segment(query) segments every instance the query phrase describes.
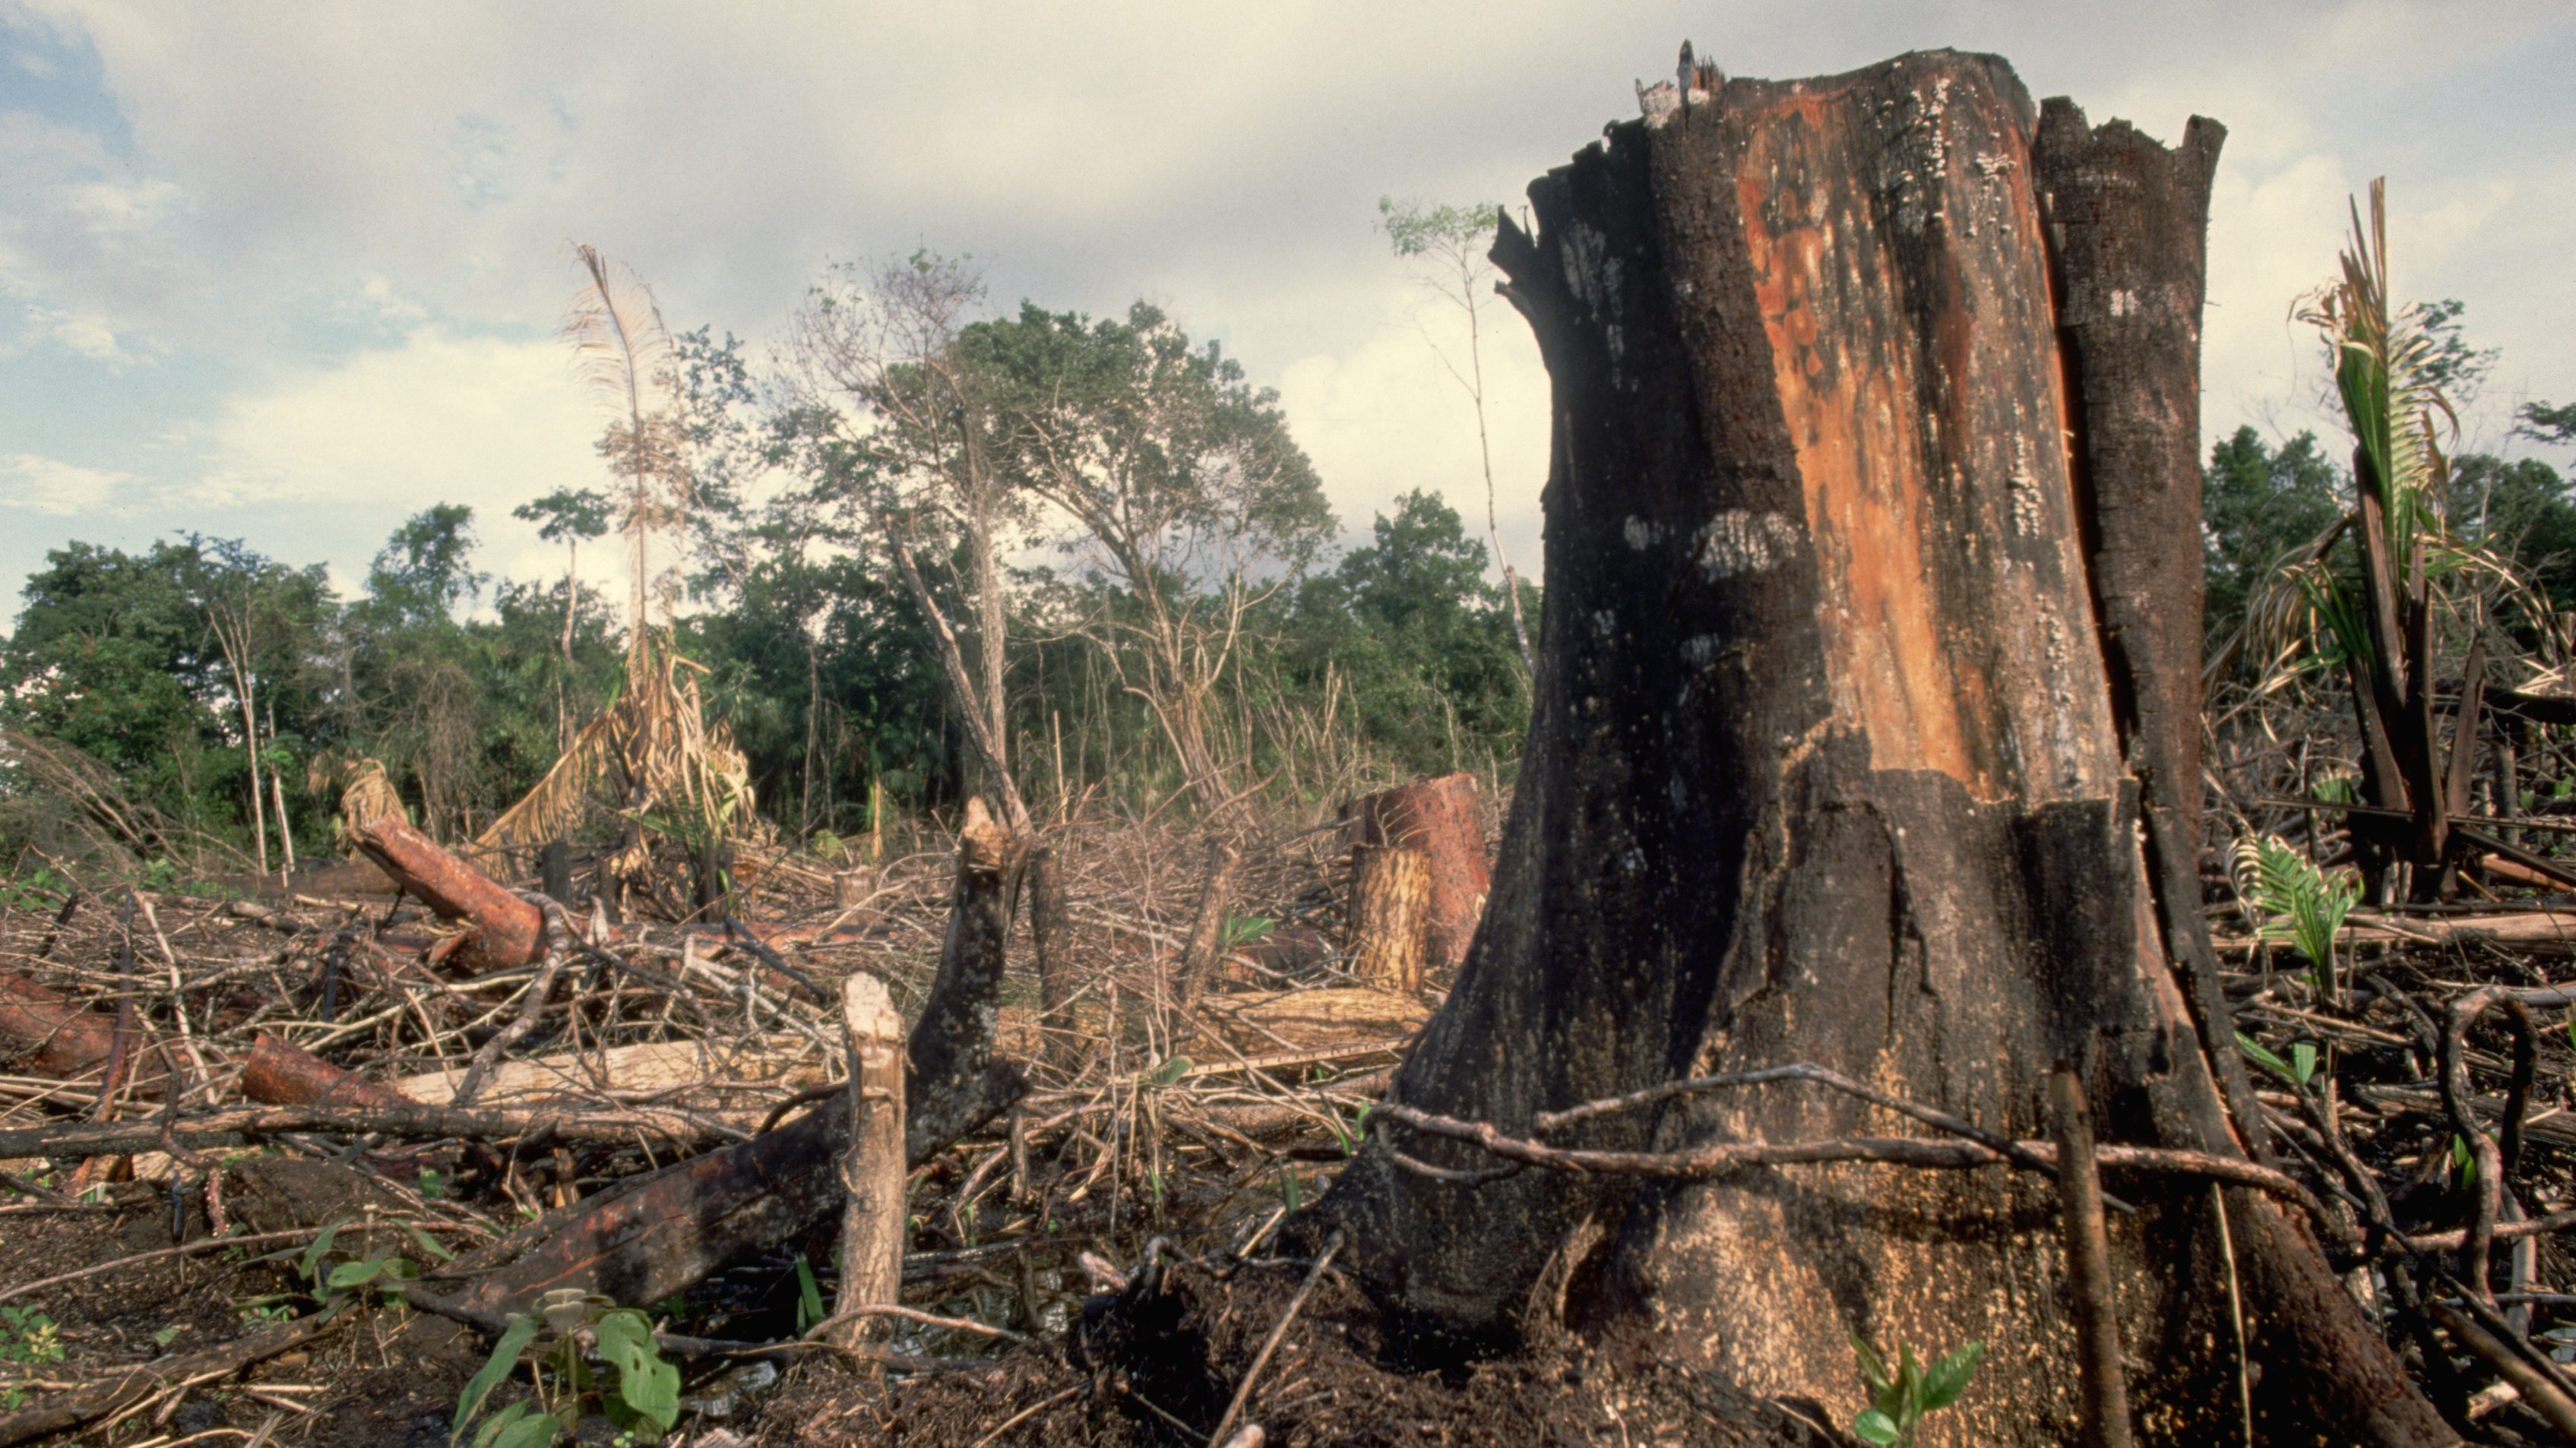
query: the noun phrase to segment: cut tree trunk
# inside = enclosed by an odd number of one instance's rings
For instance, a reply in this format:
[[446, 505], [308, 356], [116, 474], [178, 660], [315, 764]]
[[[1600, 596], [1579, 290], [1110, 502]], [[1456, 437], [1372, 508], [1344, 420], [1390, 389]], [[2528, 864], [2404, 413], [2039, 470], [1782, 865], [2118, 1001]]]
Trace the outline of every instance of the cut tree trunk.
[[430, 905], [438, 914], [469, 923], [469, 936], [449, 958], [471, 971], [517, 968], [536, 959], [543, 949], [543, 916], [540, 909], [441, 847], [424, 832], [396, 817], [384, 816], [359, 827], [352, 837], [359, 848], [409, 893]]
[[1422, 988], [1432, 910], [1432, 870], [1427, 852], [1402, 846], [1358, 845], [1352, 849], [1353, 873], [1348, 910], [1349, 932], [1346, 949], [1354, 976], [1369, 985], [1388, 991], [1413, 992]]
[[[2208, 951], [2187, 851], [2197, 604], [2196, 378], [2205, 209], [2221, 128], [2196, 119], [2174, 151], [2053, 102], [2044, 122], [2001, 60], [1939, 51], [1798, 84], [1697, 78], [1533, 186], [1536, 238], [1504, 219], [1494, 255], [1551, 371], [1555, 443], [1545, 500], [1547, 607], [1535, 716], [1486, 915], [1455, 987], [1398, 1073], [1393, 1100], [1529, 1136], [1535, 1114], [1695, 1075], [1811, 1061], [2016, 1139], [2048, 1136], [2051, 1066], [2080, 1061], [2102, 1142], [2240, 1154], [2222, 1083], [2233, 1032], [2191, 976]], [[2031, 1174], [1840, 1164], [1739, 1171], [1698, 1182], [1634, 1185], [1530, 1169], [1470, 1186], [1408, 1169], [1386, 1145], [1441, 1168], [1492, 1167], [1475, 1148], [1389, 1126], [1297, 1232], [1310, 1248], [1341, 1227], [1345, 1265], [1397, 1310], [1465, 1334], [1505, 1334], [1551, 1256], [1577, 1243], [1567, 1311], [1580, 1329], [1628, 1329], [1757, 1393], [1813, 1396], [1846, 1423], [1864, 1403], [1847, 1334], [1929, 1355], [1982, 1339], [1988, 1355], [1963, 1401], [1925, 1421], [1926, 1444], [2056, 1445], [2078, 1437], [2075, 1336], [2051, 1182]], [[2455, 1442], [2299, 1223], [2265, 1196], [2225, 1192], [2258, 1427], [2269, 1441]], [[2108, 1185], [2141, 1209], [2107, 1223], [2141, 1442], [2233, 1441], [2239, 1364], [2212, 1195], [2135, 1175]], [[1560, 1146], [1675, 1150], [1720, 1140], [1793, 1141], [1920, 1130], [1854, 1098], [1783, 1083], [1604, 1117], [1549, 1138]]]
[[841, 1240], [841, 1277], [835, 1312], [846, 1319], [838, 1338], [845, 1346], [857, 1346], [870, 1322], [852, 1309], [899, 1302], [903, 1256], [907, 1241], [907, 1180], [904, 1160], [903, 1025], [883, 982], [867, 972], [853, 972], [843, 983], [844, 1032], [848, 1059], [847, 1107], [853, 1120], [850, 1142], [841, 1159], [841, 1182], [845, 1195]]
[[1456, 773], [1418, 781], [1357, 800], [1345, 809], [1346, 831], [1356, 859], [1360, 847], [1400, 846], [1420, 850], [1426, 855], [1429, 894], [1425, 924], [1424, 967], [1443, 979], [1465, 959], [1490, 889], [1490, 873], [1479, 816], [1474, 775]]
[[240, 1090], [251, 1101], [277, 1105], [412, 1106], [422, 1102], [397, 1088], [359, 1076], [265, 1032], [259, 1032], [240, 1076]]

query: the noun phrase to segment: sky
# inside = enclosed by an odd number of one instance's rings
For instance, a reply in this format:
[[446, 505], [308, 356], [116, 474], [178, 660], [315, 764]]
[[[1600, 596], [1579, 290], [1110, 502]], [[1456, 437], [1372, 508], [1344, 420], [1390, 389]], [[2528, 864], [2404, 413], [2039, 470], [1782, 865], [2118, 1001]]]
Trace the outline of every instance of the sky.
[[[509, 510], [548, 490], [600, 483], [599, 413], [556, 330], [578, 279], [569, 244], [589, 241], [650, 279], [669, 323], [771, 344], [823, 266], [929, 249], [976, 259], [997, 303], [1109, 314], [1151, 299], [1276, 389], [1350, 536], [1412, 487], [1437, 491], [1482, 525], [1474, 414], [1434, 348], [1463, 348], [1459, 317], [1405, 272], [1375, 228], [1379, 197], [1517, 202], [1528, 182], [1636, 111], [1635, 79], [1670, 75], [1682, 39], [1735, 76], [1817, 76], [1940, 45], [2005, 54], [2036, 98], [2061, 94], [2171, 142], [2194, 112], [2229, 125], [2212, 207], [2204, 430], [2325, 428], [2318, 354], [2290, 304], [2332, 268], [2351, 194], [2387, 175], [2398, 294], [2465, 301], [2469, 339], [2500, 359], [2465, 428], [2470, 445], [2503, 448], [2515, 404], [2576, 400], [2576, 301], [2563, 238], [2576, 234], [2576, 8], [2555, 4], [1901, 0], [1897, 3], [1088, 4], [310, 4], [0, 0], [0, 621], [15, 615], [17, 585], [71, 538], [135, 550], [182, 531], [230, 537], [354, 587], [389, 531], [435, 502], [474, 508], [482, 568], [525, 579], [559, 574], [563, 556]], [[1483, 334], [1502, 538], [1515, 563], [1535, 571], [1547, 440], [1545, 375], [1524, 327], [1498, 307]]]

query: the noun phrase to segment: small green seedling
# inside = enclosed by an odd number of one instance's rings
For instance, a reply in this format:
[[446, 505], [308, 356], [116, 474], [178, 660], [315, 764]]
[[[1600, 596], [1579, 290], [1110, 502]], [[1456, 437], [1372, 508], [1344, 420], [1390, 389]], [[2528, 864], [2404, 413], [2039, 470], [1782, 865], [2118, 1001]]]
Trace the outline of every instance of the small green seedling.
[[2334, 943], [2343, 921], [2360, 897], [2357, 875], [2341, 870], [2332, 878], [2278, 835], [2242, 839], [2234, 852], [2239, 894], [2256, 917], [2260, 938], [2291, 943], [2312, 965], [2311, 980], [2321, 994], [2332, 995], [2336, 989]]
[[2236, 1036], [2242, 1053], [2259, 1065], [2302, 1089], [2308, 1089], [2313, 1083], [2319, 1065], [2319, 1050], [2314, 1043], [2303, 1041], [2293, 1044], [2288, 1061], [2240, 1031]]
[[[380, 1296], [399, 1294], [401, 1285], [420, 1276], [419, 1264], [411, 1258], [379, 1252], [360, 1259], [331, 1260], [335, 1239], [349, 1219], [343, 1218], [324, 1227], [298, 1261], [297, 1273], [310, 1284], [312, 1295], [328, 1310], [350, 1301], [368, 1301]], [[430, 1254], [442, 1260], [452, 1255], [414, 1227], [411, 1234]]]
[[796, 1331], [800, 1336], [826, 1320], [828, 1315], [823, 1304], [817, 1279], [809, 1263], [800, 1257], [794, 1264], [798, 1288]]
[[[449, 1439], [450, 1448], [545, 1448], [571, 1432], [593, 1402], [627, 1442], [657, 1442], [677, 1422], [681, 1378], [677, 1366], [662, 1358], [645, 1313], [573, 1292], [550, 1294], [537, 1317], [514, 1317], [483, 1366], [461, 1392]], [[489, 1399], [524, 1360], [537, 1387], [535, 1399], [512, 1402], [485, 1416]], [[605, 1387], [593, 1361], [614, 1368], [615, 1385]]]
[[1871, 1394], [1872, 1406], [1855, 1416], [1852, 1427], [1854, 1435], [1872, 1445], [1911, 1445], [1924, 1416], [1953, 1404], [1964, 1392], [1981, 1361], [1985, 1345], [1979, 1340], [1957, 1349], [1926, 1368], [1917, 1364], [1909, 1345], [1900, 1342], [1897, 1366], [1892, 1371], [1884, 1358], [1855, 1332], [1849, 1335], [1865, 1383]]

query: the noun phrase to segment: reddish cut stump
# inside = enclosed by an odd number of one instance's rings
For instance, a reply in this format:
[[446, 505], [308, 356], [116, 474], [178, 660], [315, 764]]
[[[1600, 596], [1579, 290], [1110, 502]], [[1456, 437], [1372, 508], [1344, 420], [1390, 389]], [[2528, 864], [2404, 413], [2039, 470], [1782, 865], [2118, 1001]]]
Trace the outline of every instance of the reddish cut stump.
[[1427, 852], [1414, 848], [1363, 845], [1354, 847], [1347, 950], [1353, 974], [1372, 987], [1404, 993], [1418, 992], [1423, 986], [1431, 917], [1431, 871]]
[[1424, 853], [1429, 894], [1424, 935], [1424, 966], [1443, 978], [1464, 960], [1486, 903], [1491, 876], [1478, 815], [1476, 781], [1471, 774], [1457, 773], [1420, 781], [1359, 799], [1346, 808], [1347, 831], [1357, 868], [1359, 847], [1400, 846]]
[[[1493, 255], [1550, 368], [1555, 439], [1545, 499], [1548, 596], [1534, 720], [1485, 915], [1456, 984], [1396, 1074], [1393, 1100], [1527, 1137], [1538, 1114], [1687, 1078], [1808, 1061], [2021, 1140], [2049, 1135], [2049, 1072], [2075, 1061], [2103, 1143], [2240, 1154], [2219, 1078], [2235, 1047], [2222, 1000], [2195, 1021], [2185, 979], [2207, 946], [2178, 812], [2190, 808], [2191, 648], [2197, 510], [2170, 473], [2191, 449], [2201, 246], [2218, 128], [2199, 122], [2174, 151], [2060, 109], [2048, 129], [2001, 60], [1939, 51], [1806, 82], [1693, 79], [1532, 187], [1535, 237], [1505, 219]], [[1464, 1333], [1505, 1334], [1546, 1264], [1573, 1251], [1567, 1312], [1578, 1328], [1625, 1331], [1759, 1394], [1807, 1394], [1845, 1423], [1862, 1408], [1849, 1335], [1930, 1355], [1981, 1339], [1988, 1354], [1965, 1398], [1925, 1424], [1925, 1441], [2038, 1448], [2079, 1435], [2073, 1326], [2051, 1183], [2025, 1173], [1810, 1164], [1640, 1185], [1531, 1169], [1495, 1178], [1474, 1148], [1390, 1124], [1292, 1234], [1309, 1251], [1340, 1227], [1346, 1266], [1392, 1307]], [[2110, 1184], [2140, 1210], [2105, 1224], [2141, 1443], [2233, 1442], [2239, 1368], [2224, 1281], [2242, 1279], [2257, 1426], [2268, 1441], [2432, 1445], [2456, 1442], [2296, 1220], [2271, 1199], [2228, 1188], [2225, 1239], [2208, 1192], [2147, 1178]], [[1584, 1121], [1551, 1144], [1615, 1152], [1922, 1133], [1861, 1100], [1778, 1083]]]
[[509, 969], [528, 964], [542, 952], [543, 920], [542, 911], [437, 844], [428, 835], [396, 817], [382, 816], [356, 830], [353, 841], [401, 886], [443, 916], [468, 922], [472, 932], [451, 958], [469, 970]]

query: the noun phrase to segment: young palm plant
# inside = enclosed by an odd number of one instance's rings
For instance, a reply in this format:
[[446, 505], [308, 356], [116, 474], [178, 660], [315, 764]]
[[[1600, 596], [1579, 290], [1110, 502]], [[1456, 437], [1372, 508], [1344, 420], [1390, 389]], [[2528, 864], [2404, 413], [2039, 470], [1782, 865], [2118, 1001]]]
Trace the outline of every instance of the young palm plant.
[[[2435, 314], [2420, 306], [2391, 309], [2384, 181], [2372, 182], [2367, 224], [2356, 207], [2338, 278], [2302, 301], [2297, 318], [2318, 328], [2332, 359], [2338, 396], [2353, 436], [2354, 507], [2284, 565], [2253, 608], [2249, 632], [2260, 636], [2268, 664], [2265, 693], [2319, 671], [2341, 669], [2360, 733], [2360, 804], [2350, 814], [2352, 838], [2370, 899], [2385, 903], [2404, 877], [2410, 894], [2427, 899], [2448, 891], [2461, 845], [2496, 846], [2483, 836], [2464, 836], [2454, 823], [2467, 809], [2487, 666], [2486, 621], [2490, 598], [2501, 593], [2527, 607], [2527, 589], [2504, 559], [2460, 540], [2441, 514], [2449, 470], [2440, 439], [2457, 427], [2452, 407], [2435, 380]], [[2436, 715], [2438, 662], [2463, 651], [2457, 708], [2446, 738]]]
[[476, 840], [486, 848], [527, 848], [561, 837], [603, 808], [620, 822], [602, 865], [602, 879], [653, 895], [655, 842], [678, 844], [698, 866], [697, 907], [706, 908], [724, 891], [721, 860], [725, 841], [753, 819], [749, 766], [723, 726], [705, 721], [698, 677], [706, 670], [678, 653], [673, 637], [674, 574], [653, 568], [655, 534], [669, 534], [686, 520], [693, 489], [672, 364], [673, 344], [648, 286], [630, 267], [612, 267], [592, 246], [575, 247], [589, 278], [569, 308], [563, 331], [611, 419], [597, 447], [618, 483], [613, 498], [617, 526], [631, 548], [632, 579], [625, 677], [616, 699], [573, 735], [548, 773]]

